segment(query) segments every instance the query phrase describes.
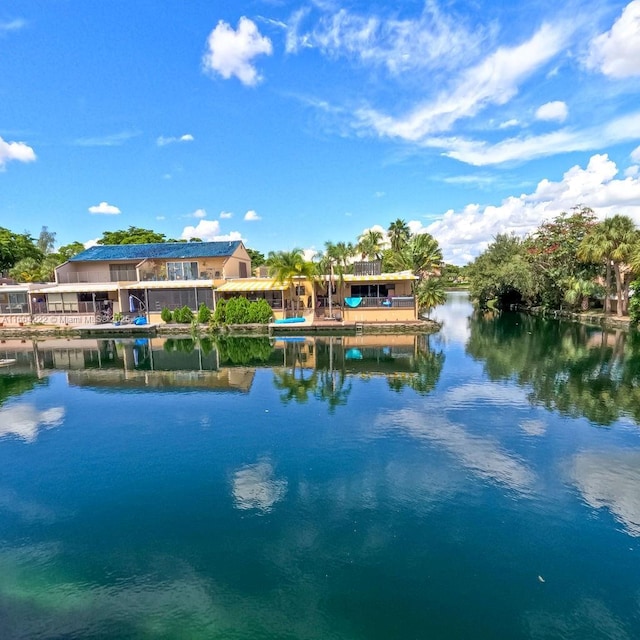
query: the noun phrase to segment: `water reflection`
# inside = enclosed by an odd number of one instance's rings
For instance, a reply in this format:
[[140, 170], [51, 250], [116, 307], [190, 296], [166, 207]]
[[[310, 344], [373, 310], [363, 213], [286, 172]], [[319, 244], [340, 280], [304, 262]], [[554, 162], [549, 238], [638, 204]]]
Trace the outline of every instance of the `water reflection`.
[[188, 388], [249, 392], [258, 367], [272, 367], [275, 387], [281, 391], [281, 401], [302, 403], [314, 398], [326, 403], [331, 412], [347, 403], [353, 376], [364, 378], [381, 376], [386, 378], [391, 389], [398, 392], [406, 388], [421, 393], [429, 393], [437, 383], [444, 361], [444, 352], [432, 350], [428, 336], [419, 335], [283, 338], [225, 336], [149, 338], [130, 340], [85, 339], [81, 340], [9, 341], [3, 344], [2, 353], [18, 361], [12, 369], [21, 377], [0, 376], [0, 404], [4, 388], [6, 395], [17, 395], [29, 389], [53, 371], [65, 370], [70, 384], [108, 389], [153, 389]]
[[243, 466], [234, 473], [232, 490], [236, 508], [243, 510], [255, 509], [263, 513], [269, 512], [275, 504], [284, 498], [287, 488], [287, 479], [277, 479], [272, 463], [268, 460], [262, 460], [255, 464]]
[[618, 520], [623, 523], [627, 531], [634, 536], [640, 536], [640, 450], [614, 450], [612, 451], [587, 451], [578, 453], [574, 458], [571, 470], [571, 478], [589, 505], [594, 508], [608, 507]]
[[25, 442], [30, 443], [35, 441], [41, 429], [50, 429], [61, 425], [64, 419], [65, 411], [63, 407], [56, 407], [40, 411], [34, 405], [23, 403], [0, 407], [0, 438], [10, 435], [16, 436]]
[[573, 417], [584, 416], [596, 424], [609, 425], [625, 415], [640, 422], [640, 336], [637, 332], [628, 333], [618, 330], [609, 331], [574, 323], [554, 321], [514, 313], [492, 314], [476, 314], [472, 319], [467, 347], [468, 354], [482, 363], [490, 380], [513, 380], [530, 391], [529, 399], [535, 403]]

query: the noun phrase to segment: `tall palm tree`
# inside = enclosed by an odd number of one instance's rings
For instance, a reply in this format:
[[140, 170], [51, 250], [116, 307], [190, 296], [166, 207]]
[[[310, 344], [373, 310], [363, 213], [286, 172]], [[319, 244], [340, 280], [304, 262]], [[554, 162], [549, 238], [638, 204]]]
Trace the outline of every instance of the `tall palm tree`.
[[595, 262], [604, 262], [606, 271], [605, 280], [605, 312], [610, 312], [611, 270], [614, 273], [617, 297], [617, 315], [622, 316], [627, 312], [628, 302], [628, 285], [624, 272], [624, 265], [632, 261], [638, 242], [638, 232], [633, 221], [627, 216], [615, 215], [595, 225], [583, 240], [578, 251], [578, 258]]
[[371, 260], [379, 260], [382, 255], [382, 249], [383, 233], [377, 230], [370, 229], [359, 237], [357, 248], [361, 255], [363, 260], [367, 258]]
[[295, 287], [296, 279], [303, 278], [313, 280], [317, 272], [315, 264], [305, 260], [302, 249], [295, 248], [290, 251], [273, 251], [269, 252], [266, 262], [269, 274], [277, 282], [282, 284], [286, 283], [290, 287], [291, 300], [293, 301], [294, 309], [298, 311], [298, 296], [295, 295]]
[[398, 218], [390, 224], [387, 231], [391, 246], [391, 248], [394, 252], [398, 252], [408, 243], [411, 236], [411, 231], [406, 221]]
[[443, 258], [442, 252], [436, 239], [428, 233], [423, 233], [412, 236], [407, 244], [398, 252], [392, 256], [391, 261], [393, 268], [400, 271], [409, 270], [421, 278], [425, 277], [437, 270], [440, 266]]

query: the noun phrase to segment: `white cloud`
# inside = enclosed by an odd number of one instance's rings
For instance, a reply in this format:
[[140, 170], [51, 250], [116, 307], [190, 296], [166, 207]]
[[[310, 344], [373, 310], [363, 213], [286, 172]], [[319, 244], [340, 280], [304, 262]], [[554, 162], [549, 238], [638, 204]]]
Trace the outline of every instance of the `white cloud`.
[[4, 22], [0, 22], [0, 36], [4, 35], [11, 32], [20, 30], [25, 27], [27, 23], [24, 19], [15, 19], [10, 21]]
[[140, 131], [123, 131], [118, 133], [100, 136], [76, 139], [73, 144], [77, 146], [94, 147], [108, 147], [121, 146], [131, 139], [140, 135]]
[[121, 210], [117, 206], [111, 205], [104, 201], [97, 205], [89, 206], [88, 211], [92, 214], [115, 215], [121, 214]]
[[7, 163], [11, 161], [16, 161], [26, 163], [36, 161], [36, 156], [34, 150], [29, 146], [23, 142], [7, 142], [0, 136], [0, 171], [3, 171]]
[[199, 208], [190, 215], [193, 217], [199, 219], [205, 218], [207, 215], [206, 210], [202, 208]]
[[208, 50], [203, 57], [203, 65], [205, 70], [211, 73], [220, 75], [226, 79], [236, 76], [244, 85], [254, 86], [262, 79], [252, 62], [254, 58], [260, 55], [272, 55], [272, 45], [270, 39], [261, 35], [255, 23], [246, 17], [241, 17], [236, 31], [227, 23], [221, 20], [209, 35], [207, 43]]
[[545, 24], [526, 43], [513, 47], [500, 47], [475, 66], [468, 68], [454, 81], [452, 89], [443, 92], [433, 101], [422, 104], [404, 117], [395, 118], [368, 108], [357, 110], [356, 115], [360, 123], [355, 126], [370, 128], [382, 136], [417, 142], [428, 142], [427, 136], [447, 131], [460, 119], [474, 116], [490, 104], [503, 105], [517, 94], [519, 85], [539, 69], [560, 51], [569, 35], [570, 29], [565, 25], [559, 23], [553, 26]]
[[219, 216], [221, 220], [222, 219], [229, 219], [233, 217], [233, 212], [221, 211]]
[[194, 141], [194, 136], [190, 134], [185, 134], [178, 137], [169, 137], [159, 136], [156, 141], [158, 146], [164, 146], [175, 143], [191, 142]]
[[498, 233], [512, 233], [522, 236], [534, 230], [543, 221], [558, 215], [581, 203], [593, 208], [598, 216], [602, 217], [619, 213], [630, 216], [640, 226], [640, 176], [617, 178], [618, 170], [617, 165], [604, 154], [592, 156], [586, 168], [577, 165], [569, 169], [559, 182], [542, 179], [533, 193], [510, 196], [497, 205], [469, 204], [459, 211], [450, 210], [440, 219], [423, 228], [438, 240], [448, 262], [463, 264], [479, 254]]
[[482, 141], [469, 140], [462, 137], [440, 138], [431, 138], [425, 141], [424, 145], [445, 149], [444, 155], [475, 166], [483, 166], [508, 162], [518, 162], [561, 153], [599, 149], [603, 146], [640, 139], [640, 111], [617, 118], [605, 125], [582, 130], [565, 128], [550, 133], [535, 136], [510, 138], [492, 145]]
[[592, 40], [587, 61], [587, 66], [613, 78], [622, 78], [636, 76], [640, 76], [640, 0], [634, 0], [626, 6], [621, 15], [609, 31], [601, 34]]
[[95, 213], [110, 216], [116, 216], [121, 213], [120, 209], [114, 205], [106, 202], [102, 202], [99, 204], [95, 204], [89, 208], [89, 213]]
[[381, 198], [385, 196], [387, 194], [383, 191], [378, 191], [374, 192], [374, 197], [377, 198]]
[[272, 465], [269, 461], [262, 461], [252, 465], [247, 465], [239, 469], [234, 475], [232, 483], [232, 491], [236, 508], [243, 510], [255, 509], [264, 513], [270, 512], [275, 504], [285, 497], [287, 490], [287, 479], [277, 479]]
[[244, 217], [244, 221], [257, 221], [261, 220], [261, 217], [257, 214], [255, 210], [249, 210], [245, 213]]
[[156, 215], [156, 220], [160, 220], [158, 221], [164, 220], [166, 219], [164, 215], [158, 215], [157, 217]]
[[85, 241], [83, 244], [85, 249], [87, 249], [98, 245], [98, 240], [99, 242], [100, 238], [96, 238]]
[[182, 230], [181, 239], [188, 240], [192, 238], [199, 238], [204, 241], [229, 241], [244, 240], [239, 232], [234, 231], [226, 234], [220, 234], [220, 223], [216, 220], [207, 220], [203, 219], [195, 226], [187, 226]]
[[520, 121], [517, 119], [513, 118], [503, 122], [498, 125], [499, 130], [500, 129], [504, 129], [514, 127], [519, 125]]
[[540, 120], [562, 122], [567, 118], [568, 110], [566, 103], [562, 101], [552, 101], [542, 105], [535, 111], [535, 117]]
[[631, 152], [630, 157], [633, 162], [640, 163], [640, 146], [638, 146]]
[[57, 407], [39, 412], [31, 403], [0, 407], [0, 438], [11, 435], [16, 436], [28, 443], [34, 442], [37, 438], [40, 429], [50, 429], [61, 425], [65, 415], [64, 407]]
[[315, 9], [319, 9], [322, 13], [312, 27], [305, 31], [302, 23], [314, 18], [308, 8], [298, 10], [289, 18], [286, 39], [286, 51], [295, 54], [302, 49], [315, 48], [331, 58], [345, 57], [362, 64], [385, 68], [393, 74], [415, 69], [450, 69], [474, 56], [486, 37], [486, 31], [477, 25], [472, 28], [468, 27], [460, 16], [446, 15], [440, 12], [435, 2], [425, 2], [423, 11], [417, 18], [401, 20], [389, 15], [380, 16], [354, 14], [343, 8], [337, 9], [328, 4], [316, 3]]

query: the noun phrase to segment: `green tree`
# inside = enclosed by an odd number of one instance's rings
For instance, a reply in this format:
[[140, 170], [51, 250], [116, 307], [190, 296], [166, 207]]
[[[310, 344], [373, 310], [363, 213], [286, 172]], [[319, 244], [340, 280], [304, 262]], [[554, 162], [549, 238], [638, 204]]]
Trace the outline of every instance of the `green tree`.
[[32, 237], [28, 233], [18, 234], [0, 226], [0, 273], [8, 271], [21, 260], [25, 258], [32, 258], [40, 263], [44, 255], [36, 245]]
[[441, 277], [428, 277], [421, 280], [416, 287], [415, 292], [416, 300], [418, 304], [418, 308], [424, 312], [429, 313], [435, 307], [442, 304], [446, 301], [446, 294], [443, 281]]
[[539, 282], [537, 276], [522, 240], [514, 235], [499, 234], [484, 252], [476, 258], [469, 268], [470, 295], [481, 307], [485, 307], [489, 301], [497, 299], [500, 305], [506, 305], [523, 301], [531, 303], [537, 300], [539, 289]]
[[616, 215], [595, 225], [582, 241], [578, 252], [582, 258], [597, 263], [604, 262], [605, 270], [605, 311], [610, 313], [611, 270], [614, 274], [617, 297], [617, 315], [621, 316], [627, 313], [629, 283], [624, 271], [624, 264], [634, 263], [634, 257], [637, 253], [638, 239], [638, 232], [632, 220], [628, 216]]
[[84, 244], [77, 241], [75, 241], [69, 244], [61, 246], [58, 250], [57, 254], [59, 258], [61, 264], [67, 261], [72, 257], [80, 253], [85, 250]]
[[313, 279], [317, 273], [316, 264], [305, 260], [301, 249], [295, 248], [290, 251], [269, 252], [266, 263], [268, 267], [270, 276], [277, 282], [281, 284], [286, 284], [290, 287], [291, 298], [294, 302], [296, 312], [297, 308], [298, 297], [295, 294], [295, 283], [298, 278]]
[[254, 269], [265, 264], [265, 258], [264, 254], [259, 251], [250, 248], [246, 248], [247, 253], [248, 253], [251, 260], [251, 265], [252, 269]]
[[382, 256], [382, 248], [383, 234], [381, 231], [370, 229], [360, 236], [358, 240], [357, 249], [360, 253], [363, 260], [367, 259], [372, 260], [379, 260]]
[[103, 237], [96, 242], [101, 245], [121, 245], [134, 244], [157, 243], [162, 243], [166, 242], [166, 238], [164, 234], [151, 230], [130, 226], [127, 230], [109, 231], [103, 232]]
[[409, 227], [405, 220], [397, 219], [390, 224], [387, 231], [392, 250], [395, 252], [399, 252], [408, 243], [411, 236], [411, 232]]
[[539, 281], [539, 290], [543, 305], [556, 309], [561, 307], [566, 298], [567, 291], [576, 280], [592, 280], [597, 274], [597, 270], [581, 258], [580, 249], [583, 241], [595, 224], [595, 215], [589, 207], [577, 206], [570, 213], [564, 212], [552, 220], [543, 223], [524, 243], [526, 252], [532, 262]]
[[56, 233], [49, 231], [47, 226], [42, 226], [39, 236], [36, 242], [36, 245], [44, 255], [48, 254], [53, 253], [55, 243]]
[[427, 277], [439, 270], [442, 259], [442, 252], [436, 239], [428, 233], [420, 233], [412, 236], [407, 244], [403, 246], [401, 250], [394, 253], [391, 259], [391, 265], [393, 269], [398, 271], [409, 270], [422, 279]]

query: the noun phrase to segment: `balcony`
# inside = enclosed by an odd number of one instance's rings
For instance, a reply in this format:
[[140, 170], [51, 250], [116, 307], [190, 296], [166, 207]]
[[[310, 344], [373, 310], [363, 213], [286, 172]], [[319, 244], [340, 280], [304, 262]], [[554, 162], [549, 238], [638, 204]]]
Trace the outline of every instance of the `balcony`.
[[[346, 298], [345, 301], [349, 300], [354, 302], [351, 304], [346, 304], [346, 308], [385, 308], [389, 309], [400, 308], [414, 308], [415, 300], [413, 296], [395, 296], [393, 297], [367, 297], [357, 298], [359, 297]], [[361, 302], [354, 304], [358, 300]]]
[[353, 263], [353, 274], [357, 276], [374, 276], [382, 274], [382, 263], [379, 259], [374, 261], [361, 261]]
[[[92, 271], [91, 272], [85, 271], [77, 271], [79, 272], [62, 273], [58, 273], [58, 278], [57, 280], [58, 284], [68, 284], [91, 283], [108, 283], [112, 281], [109, 273], [103, 273]], [[136, 280], [134, 272], [132, 281]]]

